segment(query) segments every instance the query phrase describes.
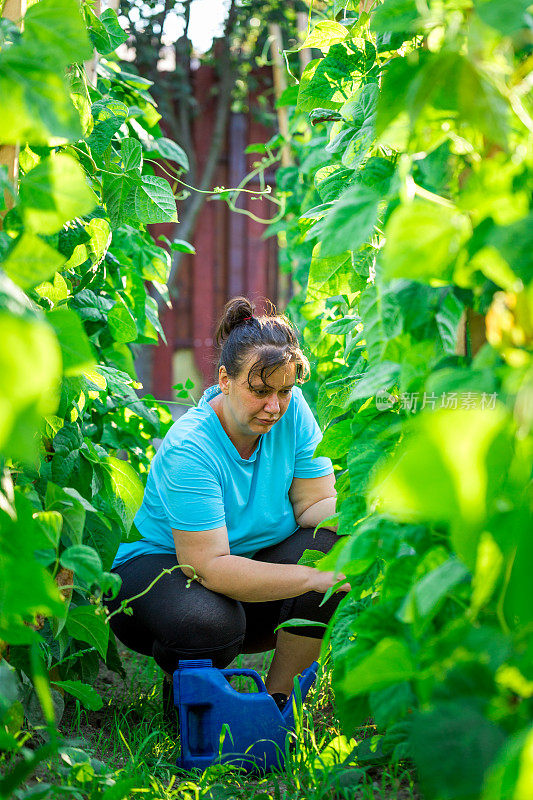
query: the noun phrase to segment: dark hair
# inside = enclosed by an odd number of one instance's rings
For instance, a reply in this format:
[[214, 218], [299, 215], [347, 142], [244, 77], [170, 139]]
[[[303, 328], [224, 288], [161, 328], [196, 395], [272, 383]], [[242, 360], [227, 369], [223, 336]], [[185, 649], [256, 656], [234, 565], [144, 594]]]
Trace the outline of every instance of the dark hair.
[[295, 329], [287, 317], [277, 314], [274, 305], [270, 302], [268, 312], [258, 317], [254, 316], [255, 305], [245, 297], [235, 297], [226, 304], [215, 335], [216, 343], [221, 349], [219, 367], [224, 365], [229, 376], [235, 378], [241, 371], [244, 363], [252, 352], [257, 351], [257, 361], [250, 367], [247, 378], [250, 386], [253, 375], [259, 375], [264, 384], [268, 386], [267, 379], [279, 366], [295, 362], [297, 383], [303, 383], [309, 375], [309, 362], [301, 350]]

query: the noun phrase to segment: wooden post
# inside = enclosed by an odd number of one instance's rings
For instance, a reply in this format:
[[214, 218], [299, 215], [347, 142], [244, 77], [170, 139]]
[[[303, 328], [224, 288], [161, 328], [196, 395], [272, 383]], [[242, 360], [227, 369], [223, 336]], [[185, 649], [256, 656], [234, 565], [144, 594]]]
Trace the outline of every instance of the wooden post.
[[[97, 77], [98, 54], [95, 49], [92, 57], [89, 61], [85, 62], [85, 69], [87, 77], [87, 81], [92, 85], [95, 86]], [[101, 0], [94, 0], [93, 10], [96, 16], [100, 18], [101, 10]], [[107, 3], [108, 7], [112, 5], [111, 3]]]
[[[280, 25], [272, 22], [269, 26], [269, 32], [271, 39], [271, 52], [273, 64], [273, 74], [275, 98], [278, 99], [287, 87], [287, 81], [283, 53], [283, 40]], [[279, 131], [286, 141], [282, 149], [281, 166], [286, 167], [293, 165], [289, 142], [289, 131], [287, 107], [277, 108]], [[284, 310], [290, 299], [292, 291], [291, 274], [280, 273], [278, 280], [278, 302], [280, 309]]]
[[[304, 12], [297, 12], [297, 29], [299, 34], [303, 34], [302, 38], [305, 42], [308, 24], [308, 14]], [[306, 48], [299, 51], [300, 71], [301, 75], [312, 59], [310, 48]]]
[[[16, 190], [18, 178], [18, 164], [19, 144], [14, 145], [0, 145], [0, 166], [7, 166], [8, 170], [8, 178], [14, 185]], [[22, 23], [26, 8], [26, 0], [6, 0], [2, 9], [2, 17], [10, 20], [22, 27]], [[13, 198], [6, 189], [4, 194], [5, 200], [6, 210], [9, 210], [13, 204]], [[0, 212], [0, 226], [1, 224], [1, 218], [5, 212]]]
[[[275, 23], [270, 23], [268, 27], [271, 40], [271, 52], [273, 64], [273, 75], [275, 95], [277, 101], [287, 86], [287, 81], [285, 67], [283, 59], [283, 42], [281, 29], [279, 24]], [[280, 133], [287, 142], [283, 147], [281, 162], [282, 166], [290, 166], [292, 162], [290, 150], [290, 145], [288, 144], [289, 134], [287, 107], [277, 109], [278, 124]]]
[[474, 357], [486, 342], [486, 324], [484, 315], [475, 311], [471, 308], [465, 308], [460, 319], [457, 331], [457, 337], [455, 353], [464, 356], [469, 355]]

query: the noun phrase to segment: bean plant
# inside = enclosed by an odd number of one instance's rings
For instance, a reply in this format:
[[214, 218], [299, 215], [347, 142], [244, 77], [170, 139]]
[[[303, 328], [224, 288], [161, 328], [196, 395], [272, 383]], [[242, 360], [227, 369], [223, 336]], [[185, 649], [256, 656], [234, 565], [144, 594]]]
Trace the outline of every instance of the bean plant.
[[[43, 759], [57, 748], [57, 729], [67, 695], [75, 696], [87, 709], [99, 709], [103, 701], [92, 686], [101, 663], [124, 676], [115, 640], [103, 613], [102, 596], [117, 593], [121, 579], [109, 571], [119, 543], [139, 537], [133, 525], [156, 438], [163, 436], [172, 420], [168, 409], [149, 396], [139, 399], [134, 359], [140, 345], [154, 344], [165, 337], [158, 318], [158, 306], [170, 303], [166, 283], [170, 265], [169, 247], [193, 251], [189, 244], [180, 241], [161, 247], [147, 230], [148, 224], [177, 221], [174, 179], [189, 166], [182, 148], [161, 134], [157, 109], [149, 91], [150, 82], [123, 68], [112, 53], [127, 37], [112, 9], [96, 16], [91, 3], [74, 0], [44, 0], [30, 5], [21, 24], [0, 18], [0, 143], [18, 147], [18, 179], [9, 179], [7, 167], [0, 168], [1, 210], [0, 261], [0, 750], [19, 754], [18, 765], [0, 781], [0, 794], [5, 797]], [[20, 747], [23, 721], [41, 727], [41, 747], [34, 751]], [[84, 63], [93, 60], [96, 49], [99, 55], [98, 79], [89, 84]]]
[[360, 763], [415, 761], [425, 797], [446, 800], [525, 800], [532, 795], [533, 605], [532, 601], [533, 301], [531, 182], [532, 165], [531, 21], [527, 0], [387, 0], [374, 4], [335, 0], [312, 12], [305, 47], [318, 54], [278, 101], [290, 112], [290, 136], [294, 163], [276, 171], [277, 190], [286, 196], [287, 212], [270, 230], [284, 248], [281, 259], [293, 270], [296, 294], [290, 307], [314, 359], [314, 378], [307, 389], [325, 433], [316, 453], [332, 458], [337, 475], [339, 543], [319, 566], [347, 574], [352, 587], [327, 631], [334, 661], [333, 688], [346, 736], [371, 717], [378, 734], [358, 747]]

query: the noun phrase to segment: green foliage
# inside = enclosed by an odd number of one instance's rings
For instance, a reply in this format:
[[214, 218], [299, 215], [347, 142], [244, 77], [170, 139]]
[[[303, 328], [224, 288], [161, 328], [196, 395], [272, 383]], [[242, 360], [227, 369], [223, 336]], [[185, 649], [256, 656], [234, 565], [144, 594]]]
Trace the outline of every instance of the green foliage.
[[[0, 544], [0, 677], [0, 749], [19, 750], [24, 713], [31, 723], [38, 717], [32, 710], [39, 703], [51, 735], [50, 751], [57, 746], [53, 727], [62, 714], [64, 692], [94, 710], [103, 703], [92, 687], [100, 659], [117, 672], [124, 673], [102, 603], [104, 594], [117, 594], [121, 580], [109, 571], [120, 542], [136, 539], [133, 518], [140, 503], [155, 438], [163, 436], [172, 421], [169, 411], [155, 400], [139, 400], [134, 361], [138, 345], [156, 343], [162, 334], [156, 300], [146, 291], [147, 282], [168, 302], [169, 253], [153, 241], [146, 224], [177, 221], [175, 200], [168, 180], [154, 174], [153, 159], [170, 158], [187, 167], [180, 147], [159, 135], [156, 112], [147, 81], [121, 69], [115, 60], [100, 61], [98, 84], [89, 87], [82, 63], [93, 57], [92, 42], [101, 53], [109, 54], [127, 37], [110, 9], [97, 18], [88, 4], [70, 0], [40, 0], [28, 8], [22, 35], [14, 25], [4, 27], [0, 53], [0, 142], [20, 144], [20, 178], [13, 187], [2, 172], [2, 193], [7, 186], [16, 202], [3, 217], [0, 235]], [[4, 779], [1, 790], [10, 793], [48, 751], [24, 761]]]
[[533, 791], [530, 749], [533, 687], [533, 634], [531, 613], [533, 417], [533, 274], [531, 268], [531, 199], [524, 189], [531, 181], [532, 107], [527, 91], [530, 75], [527, 3], [477, 2], [467, 4], [386, 0], [371, 13], [354, 14], [341, 3], [330, 4], [330, 19], [317, 15], [307, 43], [323, 52], [303, 70], [296, 97], [289, 91], [291, 145], [296, 164], [277, 170], [277, 188], [287, 196], [287, 214], [269, 230], [280, 237], [282, 266], [292, 272], [296, 294], [289, 308], [311, 353], [313, 379], [305, 388], [325, 431], [316, 453], [332, 458], [337, 474], [339, 542], [319, 566], [344, 572], [352, 585], [327, 633], [333, 649], [335, 694], [346, 737], [372, 713], [379, 730], [374, 759], [414, 760], [426, 798], [453, 800], [527, 798]]

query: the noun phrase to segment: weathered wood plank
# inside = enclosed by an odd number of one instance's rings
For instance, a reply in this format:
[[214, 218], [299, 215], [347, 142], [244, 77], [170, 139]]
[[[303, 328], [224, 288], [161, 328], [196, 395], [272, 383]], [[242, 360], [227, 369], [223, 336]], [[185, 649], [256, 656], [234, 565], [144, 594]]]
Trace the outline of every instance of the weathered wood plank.
[[[7, 166], [9, 180], [13, 182], [16, 186], [18, 179], [18, 163], [19, 145], [0, 145], [0, 166]], [[5, 0], [1, 16], [16, 23], [21, 27], [23, 26], [23, 18], [26, 11], [26, 0]], [[0, 221], [4, 213], [12, 207], [13, 203], [13, 199], [10, 193], [6, 190], [4, 193], [5, 211], [0, 213]]]

